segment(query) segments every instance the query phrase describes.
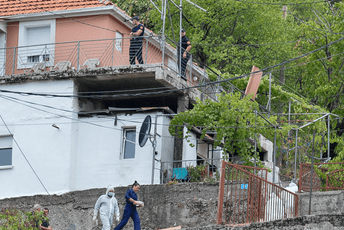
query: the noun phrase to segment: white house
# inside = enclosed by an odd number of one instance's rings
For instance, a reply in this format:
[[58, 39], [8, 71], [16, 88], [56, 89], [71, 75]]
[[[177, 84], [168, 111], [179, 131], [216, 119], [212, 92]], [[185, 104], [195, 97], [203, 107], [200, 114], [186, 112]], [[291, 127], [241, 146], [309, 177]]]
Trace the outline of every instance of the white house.
[[[72, 1], [62, 0], [49, 5], [49, 12], [43, 10], [49, 0], [37, 1], [37, 9], [29, 10], [23, 1], [14, 6], [4, 0], [0, 0], [1, 5], [8, 4], [7, 9], [0, 8], [0, 115], [0, 180], [0, 199], [10, 197], [50, 193], [55, 194], [78, 190], [131, 184], [135, 180], [142, 184], [150, 184], [154, 173], [153, 183], [161, 183], [163, 175], [162, 162], [167, 162], [188, 160], [196, 165], [196, 160], [214, 156], [211, 141], [197, 140], [197, 134], [193, 135], [197, 148], [191, 148], [184, 140], [180, 141], [170, 135], [168, 131], [168, 126], [174, 114], [187, 110], [197, 97], [206, 99], [211, 94], [205, 95], [197, 89], [179, 90], [201, 81], [208, 81], [205, 71], [190, 61], [187, 70], [188, 81], [182, 80], [173, 67], [176, 58], [174, 49], [170, 45], [161, 46], [161, 40], [147, 29], [143, 50], [144, 65], [129, 65], [129, 32], [133, 25], [128, 15], [110, 3], [96, 0], [84, 1]], [[143, 148], [138, 145], [139, 132], [142, 122], [148, 114], [153, 120], [151, 133], [156, 139], [155, 150], [153, 146], [153, 136]], [[165, 50], [164, 56], [161, 51], [163, 46]]]

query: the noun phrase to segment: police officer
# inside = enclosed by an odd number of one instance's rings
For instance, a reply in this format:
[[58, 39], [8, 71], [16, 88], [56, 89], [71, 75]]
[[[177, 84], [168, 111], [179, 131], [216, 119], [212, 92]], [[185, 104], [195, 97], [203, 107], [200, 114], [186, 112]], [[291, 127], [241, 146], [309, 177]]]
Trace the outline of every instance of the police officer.
[[131, 31], [130, 36], [132, 37], [130, 41], [130, 45], [129, 54], [130, 58], [129, 59], [131, 65], [134, 65], [135, 63], [135, 56], [140, 64], [143, 64], [142, 52], [143, 40], [144, 30], [144, 26], [138, 21], [140, 20], [138, 16], [134, 16], [131, 20], [132, 20], [135, 25], [135, 26]]
[[[177, 65], [179, 69], [180, 64], [180, 60], [181, 62], [181, 77], [185, 80], [187, 80], [185, 76], [185, 72], [187, 64], [188, 61], [190, 57], [190, 53], [189, 52], [191, 48], [191, 43], [188, 37], [184, 36], [186, 35], [186, 31], [183, 29], [181, 30], [182, 40], [182, 48], [180, 51], [180, 41], [178, 44], [177, 51], [178, 61]], [[181, 57], [181, 60], [180, 59]]]

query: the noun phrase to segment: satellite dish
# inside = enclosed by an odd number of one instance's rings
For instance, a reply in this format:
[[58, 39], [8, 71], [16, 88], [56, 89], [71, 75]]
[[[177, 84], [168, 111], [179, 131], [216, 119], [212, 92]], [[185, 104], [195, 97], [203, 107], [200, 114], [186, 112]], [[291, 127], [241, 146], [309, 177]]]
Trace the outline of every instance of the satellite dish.
[[150, 133], [151, 125], [151, 116], [149, 115], [147, 115], [142, 124], [141, 127], [139, 134], [139, 143], [140, 147], [143, 147], [146, 143], [149, 137], [151, 137]]

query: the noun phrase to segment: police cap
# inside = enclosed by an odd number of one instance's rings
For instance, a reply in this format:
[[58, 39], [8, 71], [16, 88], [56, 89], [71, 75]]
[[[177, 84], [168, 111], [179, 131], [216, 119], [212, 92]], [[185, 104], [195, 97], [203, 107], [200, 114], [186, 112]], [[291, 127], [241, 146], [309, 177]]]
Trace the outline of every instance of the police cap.
[[139, 16], [135, 16], [131, 18], [131, 20], [135, 20], [139, 21], [140, 20]]

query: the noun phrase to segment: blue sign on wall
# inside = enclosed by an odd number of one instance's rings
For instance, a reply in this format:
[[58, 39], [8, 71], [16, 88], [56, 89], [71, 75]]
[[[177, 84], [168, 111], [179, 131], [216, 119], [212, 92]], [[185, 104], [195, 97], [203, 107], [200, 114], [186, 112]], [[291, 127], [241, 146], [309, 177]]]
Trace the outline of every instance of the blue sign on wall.
[[248, 189], [248, 184], [241, 184], [241, 189]]

